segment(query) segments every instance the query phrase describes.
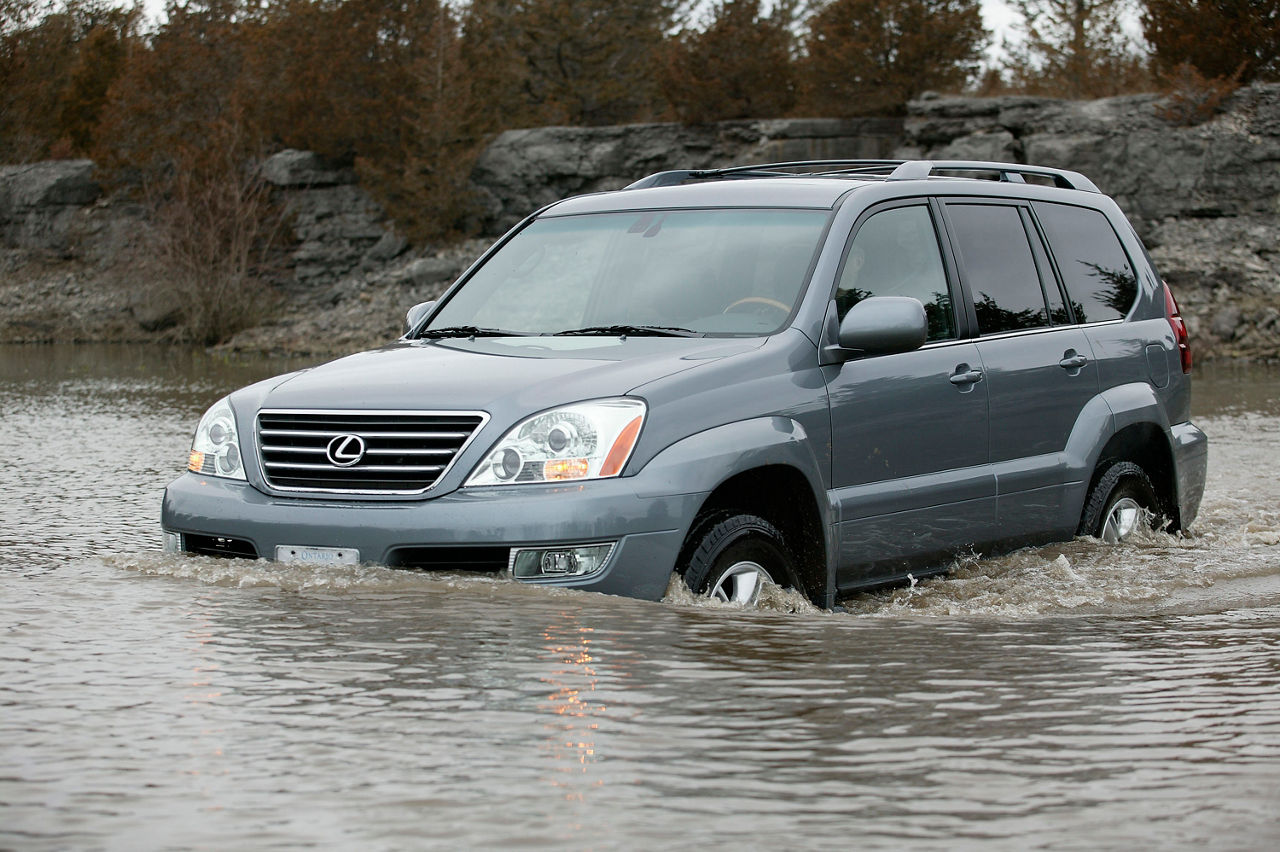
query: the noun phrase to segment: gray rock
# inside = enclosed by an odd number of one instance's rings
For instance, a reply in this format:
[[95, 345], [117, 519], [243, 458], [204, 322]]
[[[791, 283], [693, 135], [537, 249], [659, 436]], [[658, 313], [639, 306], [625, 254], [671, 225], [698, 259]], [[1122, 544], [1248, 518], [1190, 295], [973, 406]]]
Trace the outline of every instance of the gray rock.
[[930, 152], [933, 159], [972, 160], [1002, 162], [1017, 162], [1023, 155], [1023, 144], [1005, 129], [979, 132], [954, 139], [944, 146]]
[[101, 188], [93, 179], [94, 164], [88, 160], [67, 160], [0, 166], [0, 244], [10, 248], [68, 254], [71, 232], [75, 228], [81, 208], [95, 201], [101, 194]]
[[1235, 338], [1240, 330], [1243, 313], [1239, 307], [1233, 305], [1220, 310], [1214, 315], [1210, 327], [1211, 333], [1216, 337], [1223, 340], [1231, 340]]
[[[515, 130], [499, 135], [480, 157], [473, 172], [476, 230], [494, 236], [537, 208], [569, 195], [620, 187], [655, 171], [789, 160], [898, 157], [1032, 162], [1082, 171], [1116, 199], [1145, 239], [1161, 274], [1172, 286], [1190, 329], [1197, 358], [1215, 355], [1280, 358], [1280, 116], [1280, 84], [1256, 84], [1233, 93], [1221, 113], [1196, 126], [1180, 126], [1163, 117], [1167, 102], [1152, 94], [1082, 102], [1026, 97], [977, 98], [932, 97], [912, 103], [905, 119], [804, 119], [737, 121], [694, 127], [672, 124]], [[398, 325], [408, 304], [438, 295], [486, 247], [487, 240], [413, 259], [378, 205], [358, 184], [353, 170], [338, 167], [309, 152], [285, 150], [263, 162], [262, 173], [287, 211], [294, 241], [284, 295], [306, 326], [340, 314], [346, 342], [372, 341]], [[0, 320], [28, 302], [64, 306], [79, 317], [94, 296], [98, 271], [123, 269], [130, 282], [138, 276], [132, 257], [146, 259], [146, 210], [117, 200], [102, 201], [89, 161], [64, 161], [0, 167], [0, 286], [32, 277], [30, 286], [10, 286], [0, 301]], [[134, 306], [123, 315], [136, 334], [140, 326], [160, 336], [170, 332], [173, 314], [163, 306]], [[84, 280], [59, 283], [55, 292], [37, 292], [48, 280], [29, 271], [51, 261], [56, 269], [68, 262]], [[27, 334], [19, 326], [43, 322], [38, 313], [26, 312], [9, 335]], [[307, 331], [296, 338], [316, 347], [318, 335]], [[281, 332], [263, 331], [254, 340], [268, 341]]]
[[803, 159], [884, 158], [900, 143], [902, 123], [894, 119], [785, 119], [725, 122], [694, 127], [676, 124], [653, 124], [588, 128], [550, 127], [507, 131], [499, 135], [482, 153], [470, 175], [483, 207], [481, 227], [492, 236], [503, 232], [533, 210], [570, 195], [620, 188], [651, 172], [689, 168], [699, 169], [760, 162]]
[[413, 261], [405, 270], [407, 279], [417, 286], [424, 286], [449, 282], [456, 278], [462, 270], [458, 261], [443, 257], [425, 257]]
[[403, 253], [408, 246], [407, 239], [393, 232], [383, 232], [381, 237], [366, 254], [366, 259], [379, 263], [384, 263], [393, 259]]
[[9, 219], [18, 214], [32, 210], [69, 205], [80, 206], [90, 203], [100, 197], [101, 189], [93, 179], [94, 164], [91, 160], [49, 161], [18, 165], [0, 166], [0, 220]]
[[132, 305], [131, 310], [132, 314], [139, 327], [145, 331], [153, 333], [165, 331], [176, 327], [183, 320], [183, 311], [181, 307], [170, 302], [161, 301]]
[[264, 179], [275, 186], [285, 188], [304, 188], [333, 186], [355, 183], [356, 178], [354, 170], [334, 167], [314, 152], [287, 149], [267, 158], [261, 165], [261, 173]]
[[339, 185], [303, 186], [282, 190], [286, 209], [297, 245], [292, 255], [295, 283], [304, 289], [331, 284], [367, 260], [370, 252], [380, 245], [380, 252], [393, 252], [392, 258], [404, 250], [395, 246], [399, 239], [391, 229], [380, 207], [361, 187], [351, 184]]
[[1012, 139], [1004, 145], [1008, 160], [1074, 169], [1088, 175], [1106, 193], [1113, 195], [1131, 217], [1150, 219], [1277, 214], [1280, 205], [1280, 84], [1258, 84], [1238, 90], [1225, 103], [1225, 112], [1196, 127], [1177, 126], [1162, 116], [1168, 102], [1156, 95], [1135, 95], [1089, 101], [1067, 101], [1031, 98], [946, 98], [911, 103], [900, 153], [937, 159], [967, 152], [1001, 152], [996, 140]]

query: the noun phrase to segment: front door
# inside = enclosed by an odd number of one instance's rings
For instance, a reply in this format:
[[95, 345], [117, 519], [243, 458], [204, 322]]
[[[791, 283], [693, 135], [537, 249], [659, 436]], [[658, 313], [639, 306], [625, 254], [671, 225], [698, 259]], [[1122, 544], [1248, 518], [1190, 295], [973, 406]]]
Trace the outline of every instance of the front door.
[[873, 211], [859, 223], [842, 264], [835, 300], [840, 319], [860, 299], [881, 295], [910, 296], [922, 300], [929, 320], [928, 342], [922, 349], [906, 353], [857, 359], [826, 368], [832, 420], [832, 489], [840, 511], [837, 585], [840, 589], [899, 577], [928, 565], [945, 565], [952, 555], [988, 539], [995, 521], [995, 482], [988, 466], [988, 394], [977, 346], [959, 338], [954, 299], [930, 207], [923, 199]]

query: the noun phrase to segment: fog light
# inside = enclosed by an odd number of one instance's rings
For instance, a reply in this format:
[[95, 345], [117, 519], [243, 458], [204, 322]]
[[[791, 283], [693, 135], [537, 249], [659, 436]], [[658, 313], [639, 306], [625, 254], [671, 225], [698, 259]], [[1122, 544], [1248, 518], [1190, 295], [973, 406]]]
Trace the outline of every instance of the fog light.
[[603, 569], [614, 547], [613, 543], [514, 550], [511, 559], [511, 570], [516, 579], [532, 579], [566, 577], [581, 577], [596, 573]]

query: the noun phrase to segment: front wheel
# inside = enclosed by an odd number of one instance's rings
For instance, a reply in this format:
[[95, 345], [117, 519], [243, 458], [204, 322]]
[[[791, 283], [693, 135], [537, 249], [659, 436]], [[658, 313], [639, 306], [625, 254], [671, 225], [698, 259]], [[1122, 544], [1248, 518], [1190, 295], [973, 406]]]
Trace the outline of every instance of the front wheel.
[[766, 520], [752, 514], [720, 513], [704, 520], [696, 529], [690, 540], [690, 548], [682, 571], [686, 584], [696, 594], [747, 607], [756, 606], [763, 583], [774, 582], [784, 586], [791, 585], [795, 575], [794, 564], [786, 548], [781, 532]]
[[1118, 462], [1109, 467], [1094, 486], [1086, 503], [1079, 530], [1081, 534], [1093, 536], [1111, 544], [1127, 541], [1141, 525], [1155, 526], [1159, 518], [1159, 504], [1149, 479], [1140, 466], [1129, 462]]

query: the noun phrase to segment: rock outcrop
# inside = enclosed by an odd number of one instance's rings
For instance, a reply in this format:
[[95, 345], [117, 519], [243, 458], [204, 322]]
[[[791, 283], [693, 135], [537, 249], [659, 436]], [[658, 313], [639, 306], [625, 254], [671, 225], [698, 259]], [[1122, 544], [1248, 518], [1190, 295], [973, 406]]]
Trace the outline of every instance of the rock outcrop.
[[0, 341], [89, 340], [130, 340], [153, 339], [157, 318], [149, 314], [140, 322], [134, 310], [142, 305], [137, 289], [122, 287], [114, 270], [126, 268], [131, 246], [144, 224], [142, 207], [105, 198], [94, 176], [94, 164], [87, 159], [0, 166]]
[[1147, 244], [1158, 267], [1179, 298], [1198, 355], [1280, 358], [1280, 107], [1280, 84], [1258, 84], [1235, 92], [1218, 115], [1196, 126], [1183, 126], [1164, 118], [1169, 102], [1151, 94], [1081, 102], [1036, 98], [930, 98], [913, 103], [904, 126], [905, 141], [895, 154], [904, 158], [992, 160], [1069, 168], [1084, 173], [1121, 205]]
[[[1125, 208], [1181, 302], [1198, 356], [1280, 357], [1280, 84], [1241, 88], [1210, 121], [1187, 127], [1165, 118], [1167, 102], [1153, 94], [1080, 102], [1028, 97], [976, 98], [926, 97], [912, 104], [905, 119], [802, 119], [730, 122], [696, 127], [666, 124], [594, 128], [556, 127], [509, 131], [498, 136], [478, 160], [471, 179], [482, 211], [474, 226], [491, 239], [537, 208], [568, 195], [619, 188], [655, 171], [803, 159], [910, 158], [988, 160], [1034, 163], [1082, 171]], [[262, 173], [288, 212], [293, 234], [282, 308], [274, 318], [230, 342], [234, 348], [317, 353], [346, 351], [389, 339], [399, 332], [406, 307], [439, 294], [483, 249], [488, 239], [432, 250], [410, 247], [359, 184], [354, 171], [303, 151], [283, 151], [263, 162]], [[88, 160], [0, 167], [0, 340], [99, 339], [163, 339], [174, 332], [175, 312], [136, 281], [145, 263], [146, 219], [142, 207], [102, 196]]]
[[884, 159], [901, 143], [903, 128], [899, 119], [868, 118], [864, 119], [787, 119], [725, 122], [708, 125], [651, 124], [604, 127], [548, 127], [508, 131], [499, 135], [482, 153], [471, 175], [485, 212], [480, 225], [489, 236], [499, 234], [536, 209], [567, 196], [621, 188], [646, 175], [662, 170], [711, 168], [738, 164], [837, 158]]
[[284, 150], [268, 158], [261, 167], [261, 173], [266, 181], [280, 190], [296, 241], [291, 263], [295, 281], [304, 287], [330, 284], [351, 272], [368, 258], [376, 265], [391, 259], [406, 248], [405, 240], [396, 237], [381, 208], [359, 185], [354, 169], [332, 165], [311, 151]]
[[50, 250], [65, 250], [76, 219], [82, 208], [98, 199], [102, 190], [93, 178], [94, 164], [91, 160], [67, 160], [18, 165], [0, 166], [0, 241], [7, 247], [19, 249]]

